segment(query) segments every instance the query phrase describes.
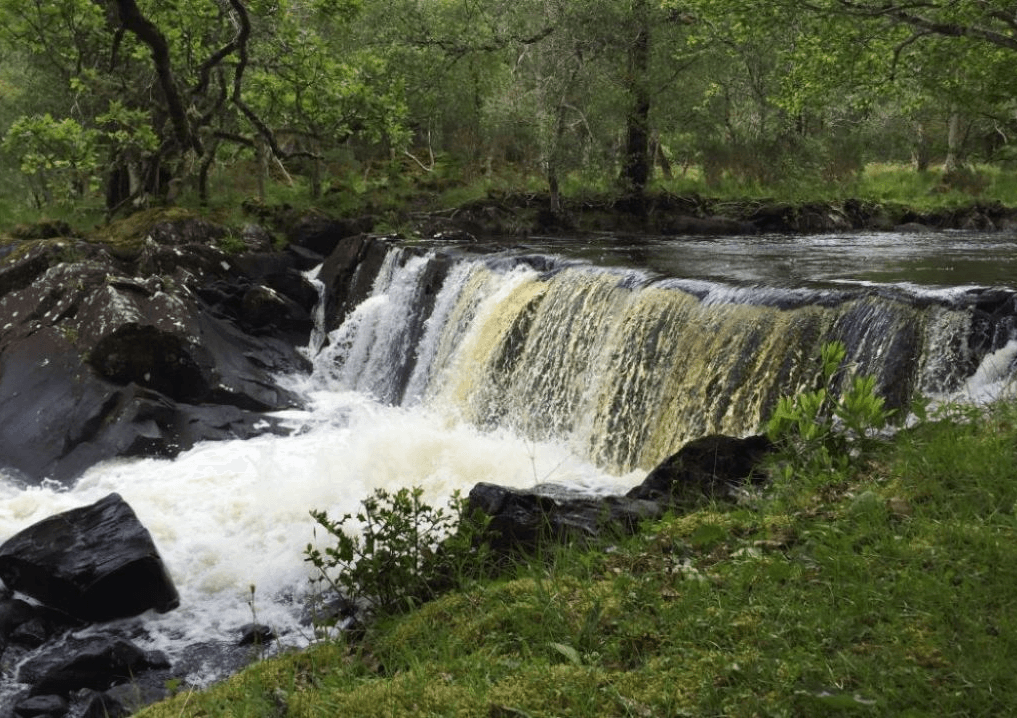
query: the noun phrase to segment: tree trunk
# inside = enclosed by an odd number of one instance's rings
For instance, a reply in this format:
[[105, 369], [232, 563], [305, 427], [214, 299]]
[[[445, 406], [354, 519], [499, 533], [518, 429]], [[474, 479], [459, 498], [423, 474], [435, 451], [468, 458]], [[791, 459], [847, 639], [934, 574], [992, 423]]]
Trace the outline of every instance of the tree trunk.
[[255, 144], [257, 171], [257, 186], [259, 201], [266, 202], [267, 185], [269, 174], [270, 150], [266, 145], [264, 138], [260, 135], [255, 137]]
[[916, 127], [915, 143], [912, 149], [912, 159], [915, 170], [919, 172], [923, 172], [927, 171], [930, 163], [930, 150], [929, 141], [925, 131], [924, 124], [920, 121]]
[[960, 168], [963, 163], [961, 155], [961, 119], [958, 111], [954, 105], [951, 109], [948, 124], [948, 145], [947, 154], [943, 166], [944, 173], [950, 173], [955, 171]]
[[651, 162], [649, 151], [649, 118], [651, 103], [648, 82], [650, 51], [650, 34], [648, 0], [635, 0], [633, 7], [635, 35], [628, 49], [628, 68], [627, 85], [631, 101], [626, 120], [626, 139], [621, 180], [622, 189], [630, 200], [635, 211], [642, 212], [645, 190], [650, 176]]

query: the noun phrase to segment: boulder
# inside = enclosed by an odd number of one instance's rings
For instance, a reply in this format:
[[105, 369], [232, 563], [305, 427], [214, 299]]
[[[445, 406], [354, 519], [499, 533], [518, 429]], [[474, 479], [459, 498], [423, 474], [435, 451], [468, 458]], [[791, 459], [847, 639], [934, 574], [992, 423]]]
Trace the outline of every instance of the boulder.
[[80, 718], [118, 718], [138, 712], [144, 707], [165, 699], [168, 693], [164, 685], [159, 685], [152, 682], [134, 680], [128, 683], [119, 684], [101, 693], [93, 693], [85, 697]]
[[764, 434], [742, 438], [720, 435], [711, 435], [696, 439], [686, 444], [675, 454], [666, 459], [651, 471], [640, 485], [636, 486], [625, 495], [629, 498], [660, 502], [667, 505], [680, 505], [706, 498], [721, 498], [729, 496], [733, 490], [747, 483], [760, 481], [766, 478], [760, 467], [762, 460], [775, 449], [772, 443]]
[[635, 533], [641, 521], [660, 517], [664, 511], [654, 502], [615, 496], [597, 497], [554, 485], [539, 485], [529, 490], [517, 490], [488, 483], [479, 483], [469, 492], [467, 511], [471, 514], [478, 511], [490, 518], [484, 538], [496, 553], [503, 554], [537, 549], [546, 542], [591, 541], [602, 536]]
[[105, 690], [113, 686], [136, 680], [139, 675], [151, 670], [169, 668], [164, 655], [158, 652], [147, 652], [126, 639], [108, 636], [91, 636], [83, 639], [72, 639], [26, 661], [19, 669], [17, 681], [32, 686], [30, 692], [32, 696], [53, 695], [66, 696], [81, 689]]
[[39, 695], [26, 698], [17, 702], [14, 707], [14, 715], [20, 718], [32, 718], [48, 716], [54, 718], [67, 714], [70, 707], [66, 699], [57, 695]]
[[374, 226], [374, 219], [369, 216], [358, 218], [346, 218], [336, 219], [312, 215], [306, 215], [295, 222], [287, 229], [287, 237], [289, 244], [309, 250], [323, 257], [327, 256], [335, 250], [340, 241], [353, 236], [370, 232]]
[[111, 494], [94, 504], [55, 515], [26, 528], [0, 545], [0, 578], [8, 588], [26, 595], [48, 606], [85, 621], [105, 621], [137, 615], [150, 609], [166, 612], [179, 606], [179, 596], [150, 536], [128, 504], [118, 494]]

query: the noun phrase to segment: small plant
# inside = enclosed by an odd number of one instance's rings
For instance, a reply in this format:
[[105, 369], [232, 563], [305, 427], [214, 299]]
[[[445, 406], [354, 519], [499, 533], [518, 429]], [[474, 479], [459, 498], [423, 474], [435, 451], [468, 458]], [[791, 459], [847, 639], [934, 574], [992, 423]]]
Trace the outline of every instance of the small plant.
[[248, 248], [242, 237], [236, 234], [231, 232], [217, 241], [218, 248], [225, 253], [232, 256], [242, 254], [248, 250]]
[[837, 396], [836, 390], [846, 353], [845, 345], [838, 340], [824, 345], [821, 351], [821, 370], [818, 388], [780, 399], [765, 428], [768, 437], [782, 448], [781, 455], [788, 470], [799, 470], [810, 473], [842, 473], [848, 469], [854, 455], [871, 441], [875, 432], [885, 427], [895, 411], [886, 408], [884, 398], [876, 393], [874, 376], [852, 376], [846, 389]]
[[[339, 594], [377, 614], [390, 614], [402, 612], [464, 582], [467, 578], [480, 575], [487, 564], [487, 548], [476, 540], [484, 525], [466, 514], [466, 502], [457, 491], [453, 495], [448, 509], [434, 508], [422, 500], [423, 489], [416, 487], [391, 493], [381, 489], [362, 501], [362, 509], [355, 515], [347, 514], [338, 520], [331, 519], [325, 511], [310, 511], [318, 526], [335, 539], [336, 543], [322, 550], [309, 543], [304, 556], [318, 571], [317, 581], [323, 582]], [[360, 531], [347, 531], [346, 526], [355, 519], [361, 526]]]

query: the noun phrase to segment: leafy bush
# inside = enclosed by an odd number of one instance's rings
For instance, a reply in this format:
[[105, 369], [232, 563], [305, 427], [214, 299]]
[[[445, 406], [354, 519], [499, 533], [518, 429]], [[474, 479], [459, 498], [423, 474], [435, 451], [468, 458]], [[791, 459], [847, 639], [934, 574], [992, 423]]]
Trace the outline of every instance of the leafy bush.
[[845, 390], [838, 395], [836, 391], [846, 353], [845, 345], [838, 340], [824, 345], [821, 351], [821, 370], [819, 386], [816, 390], [803, 392], [791, 397], [781, 397], [765, 428], [768, 437], [781, 447], [781, 456], [788, 470], [815, 474], [842, 473], [848, 469], [852, 458], [871, 442], [875, 432], [885, 427], [895, 410], [885, 408], [885, 399], [876, 393], [874, 376], [852, 376]]
[[[447, 509], [433, 507], [422, 500], [423, 490], [419, 487], [401, 489], [394, 493], [379, 489], [362, 501], [362, 509], [354, 515], [347, 514], [338, 520], [330, 519], [325, 511], [310, 511], [314, 521], [336, 542], [322, 551], [310, 544], [305, 548], [305, 557], [318, 571], [317, 581], [324, 583], [339, 594], [376, 614], [392, 614], [405, 611], [483, 574], [489, 564], [487, 547], [478, 540], [487, 523], [481, 517], [467, 516], [466, 501], [458, 492], [454, 492]], [[345, 530], [354, 517], [361, 526], [360, 530]]]

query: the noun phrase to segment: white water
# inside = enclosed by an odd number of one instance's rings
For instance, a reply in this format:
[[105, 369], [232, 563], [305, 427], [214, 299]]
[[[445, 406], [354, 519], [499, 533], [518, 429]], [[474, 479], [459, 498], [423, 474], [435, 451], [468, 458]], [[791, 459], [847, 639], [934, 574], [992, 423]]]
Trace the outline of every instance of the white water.
[[[287, 382], [309, 399], [307, 409], [284, 415], [293, 435], [203, 444], [172, 460], [117, 461], [94, 467], [73, 488], [24, 488], [0, 479], [0, 537], [6, 537], [54, 513], [91, 503], [116, 490], [124, 497], [150, 531], [181, 594], [181, 608], [165, 615], [142, 617], [149, 633], [145, 647], [162, 649], [175, 661], [195, 642], [236, 643], [239, 627], [256, 619], [278, 631], [283, 645], [304, 646], [313, 636], [300, 622], [310, 569], [303, 561], [304, 549], [314, 538], [310, 509], [324, 509], [334, 517], [355, 512], [361, 499], [376, 490], [420, 485], [433, 505], [483, 480], [519, 488], [549, 481], [581, 486], [593, 492], [623, 491], [643, 478], [645, 469], [614, 476], [578, 454], [595, 455], [600, 444], [633, 435], [633, 456], [654, 440], [665, 455], [680, 438], [678, 399], [690, 399], [692, 414], [703, 414], [708, 399], [717, 404], [718, 426], [754, 426], [758, 416], [731, 416], [736, 407], [762, 408], [767, 398], [759, 387], [782, 371], [799, 383], [810, 380], [797, 359], [782, 367], [794, 341], [818, 342], [843, 314], [806, 307], [787, 312], [748, 306], [768, 302], [766, 291], [684, 282], [693, 293], [677, 299], [666, 281], [644, 291], [643, 279], [628, 271], [611, 275], [578, 267], [550, 280], [528, 266], [494, 268], [482, 262], [462, 262], [451, 270], [413, 347], [406, 319], [416, 311], [413, 287], [427, 259], [411, 257], [399, 265], [391, 252], [371, 297], [329, 339], [328, 347], [315, 354], [315, 370], [310, 377], [290, 377]], [[920, 386], [954, 386], [954, 367], [965, 355], [963, 342], [947, 346], [969, 323], [968, 313], [937, 308], [891, 312], [876, 301], [848, 304], [859, 361], [883, 362], [885, 327], [917, 326], [918, 343], [935, 348], [919, 365]], [[960, 389], [967, 398], [983, 398], [1008, 383], [1017, 344], [1012, 342], [988, 358]], [[536, 340], [520, 347], [512, 377], [496, 367], [522, 325]], [[388, 405], [398, 391], [391, 367], [415, 356], [400, 407]], [[223, 667], [196, 666], [188, 680], [200, 684], [222, 677]], [[507, 429], [496, 411], [511, 411], [515, 426], [549, 440], [527, 439]], [[725, 391], [725, 363], [744, 380]], [[624, 411], [647, 426], [622, 427]], [[617, 411], [610, 399], [623, 397]], [[716, 384], [714, 395], [701, 391]]]
[[[172, 460], [151, 459], [111, 462], [93, 468], [70, 490], [57, 487], [25, 488], [0, 481], [0, 536], [6, 537], [54, 513], [88, 504], [114, 491], [121, 494], [151, 533], [181, 595], [181, 607], [167, 614], [143, 616], [150, 637], [138, 643], [146, 648], [165, 650], [173, 662], [196, 643], [236, 644], [239, 627], [256, 619], [281, 633], [280, 645], [303, 646], [312, 638], [310, 629], [300, 624], [311, 567], [303, 562], [304, 547], [315, 539], [309, 509], [326, 509], [334, 518], [356, 510], [360, 500], [378, 488], [393, 489], [420, 484], [433, 504], [442, 506], [455, 489], [465, 492], [480, 480], [523, 488], [541, 481], [558, 481], [603, 490], [635, 484], [639, 477], [612, 477], [554, 445], [533, 443], [501, 431], [484, 433], [466, 426], [450, 424], [425, 410], [384, 406], [359, 393], [316, 391], [309, 411], [290, 412], [286, 418], [299, 431], [288, 437], [265, 436], [249, 440], [204, 443]], [[188, 679], [200, 685], [223, 677], [220, 665], [199, 666]], [[252, 584], [255, 588], [253, 611], [250, 604]]]

